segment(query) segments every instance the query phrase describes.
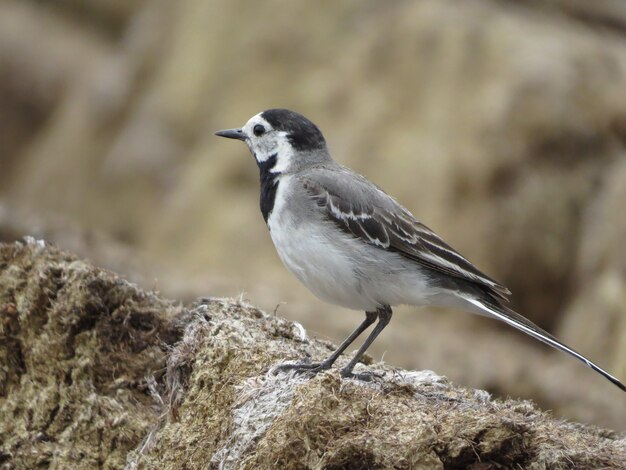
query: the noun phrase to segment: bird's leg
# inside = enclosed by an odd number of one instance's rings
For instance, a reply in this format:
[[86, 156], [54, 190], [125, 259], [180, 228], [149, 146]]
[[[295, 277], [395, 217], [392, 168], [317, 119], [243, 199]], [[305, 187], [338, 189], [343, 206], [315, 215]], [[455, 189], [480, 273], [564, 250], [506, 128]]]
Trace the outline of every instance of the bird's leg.
[[375, 322], [379, 314], [379, 310], [372, 312], [366, 312], [366, 318], [334, 352], [325, 360], [319, 363], [309, 363], [285, 364], [279, 365], [276, 369], [276, 371], [283, 371], [294, 370], [297, 372], [304, 372], [315, 373], [329, 369], [341, 354], [349, 347], [352, 342], [370, 326]]
[[353, 373], [353, 369], [363, 355], [379, 334], [380, 334], [390, 321], [392, 316], [392, 311], [391, 307], [387, 305], [378, 309], [378, 322], [373, 330], [359, 349], [351, 361], [342, 369], [341, 373], [342, 377], [349, 378], [354, 378], [367, 381], [371, 381], [372, 379], [377, 377], [377, 374], [371, 372], [359, 373]]

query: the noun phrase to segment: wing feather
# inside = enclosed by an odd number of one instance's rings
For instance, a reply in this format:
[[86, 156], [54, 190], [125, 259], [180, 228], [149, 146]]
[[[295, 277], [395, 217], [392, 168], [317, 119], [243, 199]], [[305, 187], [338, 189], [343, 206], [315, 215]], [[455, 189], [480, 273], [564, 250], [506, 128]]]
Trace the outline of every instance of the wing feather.
[[[493, 296], [504, 301], [510, 293], [508, 289], [478, 270], [475, 266], [446, 243], [430, 229], [415, 219], [409, 211], [400, 205], [392, 198], [359, 175], [349, 172], [351, 186], [340, 186], [332, 181], [338, 180], [320, 175], [300, 178], [304, 188], [322, 211], [326, 218], [351, 235], [371, 245], [398, 253], [428, 268], [453, 277], [481, 285]], [[350, 170], [342, 169], [345, 173]]]

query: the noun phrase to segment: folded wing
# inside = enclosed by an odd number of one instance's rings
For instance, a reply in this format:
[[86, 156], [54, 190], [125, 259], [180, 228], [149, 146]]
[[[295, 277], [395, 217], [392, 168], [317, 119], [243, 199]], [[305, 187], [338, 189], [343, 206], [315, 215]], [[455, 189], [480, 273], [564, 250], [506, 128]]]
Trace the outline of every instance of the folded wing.
[[385, 250], [393, 251], [431, 269], [453, 277], [481, 285], [496, 299], [505, 300], [510, 293], [507, 288], [501, 285], [480, 271], [476, 267], [447, 244], [430, 229], [415, 219], [410, 212], [381, 190], [370, 183], [363, 177], [342, 167], [341, 172], [348, 173], [342, 178], [332, 177], [321, 170], [300, 178], [305, 189], [326, 217], [346, 232], [367, 243]]

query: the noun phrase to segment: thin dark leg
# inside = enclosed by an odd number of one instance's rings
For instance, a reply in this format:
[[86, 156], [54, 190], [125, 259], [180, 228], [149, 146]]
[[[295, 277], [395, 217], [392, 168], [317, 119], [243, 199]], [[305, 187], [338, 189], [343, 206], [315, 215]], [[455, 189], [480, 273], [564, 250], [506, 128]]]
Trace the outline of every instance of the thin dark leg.
[[352, 372], [355, 366], [372, 343], [388, 324], [390, 322], [392, 315], [392, 310], [389, 306], [385, 306], [378, 309], [378, 322], [373, 330], [359, 349], [353, 358], [346, 367], [343, 368], [341, 372], [342, 377], [353, 378], [357, 378], [363, 380], [371, 380], [376, 374], [368, 373], [356, 374]]
[[312, 363], [308, 364], [304, 363], [292, 364], [284, 364], [277, 367], [277, 371], [281, 371], [294, 370], [298, 372], [305, 372], [316, 373], [330, 368], [337, 359], [350, 345], [361, 334], [370, 326], [375, 322], [379, 314], [379, 310], [374, 312], [366, 312], [366, 318], [350, 335], [327, 359], [320, 363]]

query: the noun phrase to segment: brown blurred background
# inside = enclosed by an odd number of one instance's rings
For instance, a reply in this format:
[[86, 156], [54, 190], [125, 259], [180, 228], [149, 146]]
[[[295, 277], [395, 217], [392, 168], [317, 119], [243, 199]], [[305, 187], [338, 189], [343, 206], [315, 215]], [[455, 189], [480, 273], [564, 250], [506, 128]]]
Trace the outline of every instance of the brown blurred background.
[[[482, 269], [512, 288], [514, 307], [625, 381], [626, 377], [626, 41], [626, 11], [621, 0], [469, 1], [293, 1], [169, 0], [0, 0], [0, 240], [11, 241], [28, 234], [43, 237], [170, 297], [191, 301], [196, 296], [241, 296], [264, 309], [303, 323], [311, 335], [339, 341], [361, 321], [362, 314], [320, 303], [281, 266], [258, 209], [258, 170], [245, 147], [213, 137], [213, 130], [243, 125], [250, 116], [268, 107], [289, 107], [306, 115], [321, 127], [337, 160], [366, 175], [388, 191]], [[457, 383], [484, 388], [497, 395], [530, 398], [559, 416], [626, 430], [626, 398], [618, 389], [574, 359], [488, 320], [457, 312], [402, 308], [370, 353], [398, 367], [435, 370]]]

